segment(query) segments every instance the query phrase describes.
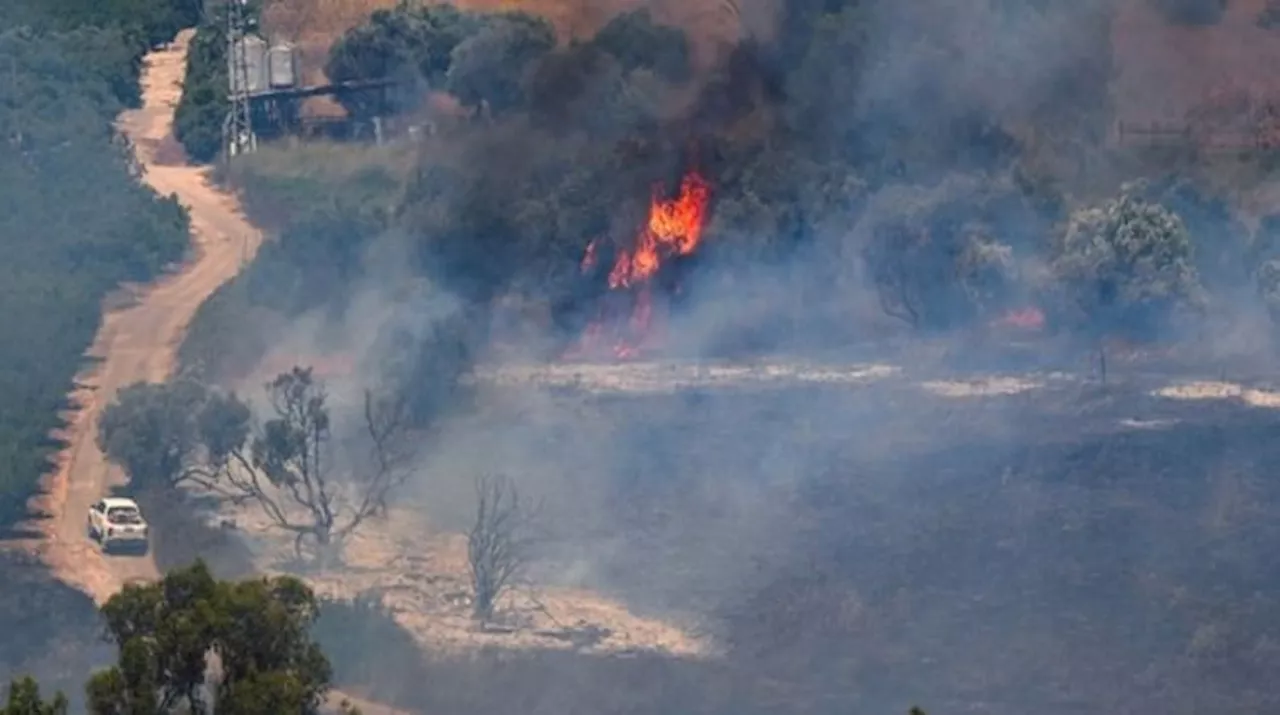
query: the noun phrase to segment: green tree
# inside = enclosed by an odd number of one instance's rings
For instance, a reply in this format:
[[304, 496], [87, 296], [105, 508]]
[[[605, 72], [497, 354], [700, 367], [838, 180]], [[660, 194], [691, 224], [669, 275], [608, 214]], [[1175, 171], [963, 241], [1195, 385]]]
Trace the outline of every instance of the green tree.
[[562, 135], [584, 132], [595, 141], [617, 140], [637, 135], [655, 132], [660, 124], [661, 92], [660, 81], [648, 70], [627, 71], [616, 57], [591, 43], [572, 43], [546, 55], [532, 67], [525, 81], [525, 89], [531, 115], [539, 128]]
[[686, 34], [679, 28], [655, 23], [648, 7], [638, 9], [617, 15], [611, 20], [591, 39], [590, 44], [614, 56], [625, 70], [647, 69], [670, 82], [683, 82], [689, 78], [691, 70], [691, 48]]
[[231, 583], [216, 581], [201, 561], [190, 567], [170, 572], [162, 581], [145, 585], [128, 585], [102, 607], [109, 639], [118, 647], [119, 663], [94, 675], [86, 687], [89, 711], [94, 715], [154, 715], [183, 712], [209, 712], [209, 693], [213, 693], [214, 715], [268, 715], [272, 713], [317, 713], [330, 686], [330, 665], [309, 633], [319, 606], [312, 592], [302, 582], [286, 576]]
[[140, 383], [122, 389], [100, 418], [97, 438], [99, 447], [106, 456], [123, 467], [133, 483], [140, 487], [177, 482], [195, 455], [199, 442], [193, 413], [200, 409], [205, 398], [204, 390], [195, 382], [183, 379], [171, 385]]
[[243, 444], [248, 435], [249, 408], [232, 396], [211, 392], [191, 377], [180, 377], [168, 384], [139, 383], [125, 387], [104, 411], [99, 423], [98, 445], [107, 457], [123, 467], [133, 484], [143, 488], [159, 486], [172, 487], [187, 479], [207, 473], [210, 465], [214, 468], [225, 463], [231, 450]]
[[460, 10], [450, 4], [416, 6], [403, 4], [394, 9], [375, 11], [365, 23], [349, 30], [333, 45], [325, 69], [326, 75], [334, 82], [390, 78], [403, 79], [409, 72], [431, 85], [441, 85], [449, 67], [451, 54], [458, 45], [477, 31], [483, 23], [480, 15]]
[[[401, 111], [412, 108], [421, 97], [423, 87], [439, 88], [444, 86], [454, 49], [478, 31], [486, 22], [483, 15], [459, 10], [450, 3], [417, 6], [402, 4], [394, 9], [374, 11], [367, 22], [349, 30], [332, 46], [325, 68], [326, 75], [333, 83], [391, 78], [404, 86], [392, 96], [392, 111]], [[347, 110], [355, 117], [368, 117], [373, 109], [362, 96], [350, 95], [342, 99]]]
[[484, 106], [497, 115], [526, 105], [524, 85], [534, 63], [555, 47], [555, 30], [546, 20], [522, 13], [509, 13], [493, 18], [474, 34], [457, 45], [452, 52], [446, 79], [446, 88], [466, 106], [477, 107]]
[[50, 701], [45, 701], [41, 696], [38, 684], [31, 677], [25, 677], [11, 682], [5, 706], [0, 709], [0, 715], [66, 715], [68, 711], [68, 701], [60, 692]]
[[[113, 75], [110, 87], [118, 100], [128, 107], [137, 107], [141, 97], [138, 80], [142, 67], [144, 54], [150, 49], [171, 41], [180, 29], [193, 26], [199, 21], [202, 0], [50, 0], [46, 2], [35, 0], [7, 0], [0, 9], [0, 27], [11, 28], [25, 25], [42, 34], [95, 31], [114, 37], [108, 49], [111, 59], [90, 65]], [[102, 51], [104, 46], [85, 48], [90, 52]]]
[[1200, 301], [1202, 291], [1195, 266], [1192, 240], [1180, 218], [1163, 206], [1141, 199], [1135, 186], [1125, 186], [1118, 196], [1098, 206], [1080, 209], [1072, 213], [1065, 228], [1055, 239], [1050, 267], [1054, 278], [1080, 324], [1088, 324], [1090, 331], [1135, 330], [1145, 328], [1177, 306], [1195, 305]]

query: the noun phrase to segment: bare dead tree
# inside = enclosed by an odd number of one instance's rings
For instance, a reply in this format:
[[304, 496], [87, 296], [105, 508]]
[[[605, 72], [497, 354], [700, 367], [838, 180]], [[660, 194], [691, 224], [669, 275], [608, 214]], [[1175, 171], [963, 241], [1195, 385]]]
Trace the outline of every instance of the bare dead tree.
[[211, 451], [211, 467], [191, 479], [237, 503], [255, 502], [276, 527], [295, 534], [295, 552], [301, 561], [308, 550], [315, 550], [311, 560], [323, 560], [370, 517], [385, 514], [388, 496], [407, 479], [413, 455], [407, 440], [403, 399], [379, 399], [366, 389], [364, 396], [363, 431], [368, 444], [367, 457], [340, 462], [336, 457], [326, 390], [309, 368], [295, 367], [265, 385], [273, 415], [249, 439]]
[[517, 489], [508, 477], [502, 476], [482, 476], [476, 480], [477, 509], [475, 521], [468, 536], [468, 556], [473, 596], [473, 617], [482, 624], [491, 620], [498, 600], [520, 577], [528, 564], [530, 555], [527, 528], [531, 511], [521, 502]]

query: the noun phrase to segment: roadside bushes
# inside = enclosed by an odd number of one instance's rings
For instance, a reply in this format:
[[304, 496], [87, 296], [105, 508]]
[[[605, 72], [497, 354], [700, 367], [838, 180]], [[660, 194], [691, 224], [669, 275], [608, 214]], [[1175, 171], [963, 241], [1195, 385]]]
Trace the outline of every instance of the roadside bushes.
[[[117, 112], [136, 96], [136, 46], [128, 37], [134, 22], [106, 14], [90, 15], [103, 24], [67, 28], [60, 3], [43, 6], [6, 5], [0, 9], [0, 22], [19, 17], [28, 26], [0, 31], [0, 58], [7, 80], [0, 83], [0, 134], [7, 140], [0, 155], [0, 248], [8, 258], [0, 266], [0, 441], [0, 525], [11, 523], [25, 515], [25, 504], [47, 466], [46, 459], [58, 446], [48, 435], [60, 423], [58, 414], [100, 321], [101, 300], [122, 281], [145, 281], [182, 256], [187, 244], [187, 217], [173, 198], [161, 198], [141, 183], [131, 149], [116, 136], [112, 123]], [[146, 37], [164, 39], [166, 34], [156, 30]]]

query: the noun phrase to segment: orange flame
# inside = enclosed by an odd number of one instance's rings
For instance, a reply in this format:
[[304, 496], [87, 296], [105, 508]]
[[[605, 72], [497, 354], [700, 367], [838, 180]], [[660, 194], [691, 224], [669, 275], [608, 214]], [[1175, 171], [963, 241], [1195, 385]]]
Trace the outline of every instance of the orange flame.
[[[696, 172], [690, 172], [682, 178], [679, 192], [675, 198], [663, 199], [660, 186], [655, 188], [646, 225], [636, 238], [632, 247], [620, 251], [608, 275], [608, 287], [615, 291], [631, 291], [633, 295], [631, 313], [625, 325], [625, 334], [617, 336], [611, 349], [616, 357], [631, 357], [652, 340], [654, 311], [651, 281], [658, 273], [665, 261], [673, 257], [692, 255], [700, 245], [710, 197], [710, 185]], [[606, 336], [602, 318], [591, 323], [583, 334], [578, 351], [591, 351]], [[597, 264], [597, 242], [593, 241], [587, 247], [579, 268], [585, 273], [591, 271]]]
[[609, 286], [613, 289], [627, 288], [649, 281], [658, 271], [665, 257], [692, 254], [699, 245], [710, 192], [708, 184], [697, 173], [689, 173], [683, 178], [678, 197], [667, 201], [662, 200], [659, 191], [655, 191], [646, 228], [637, 238], [635, 247], [630, 251], [621, 252], [609, 276]]

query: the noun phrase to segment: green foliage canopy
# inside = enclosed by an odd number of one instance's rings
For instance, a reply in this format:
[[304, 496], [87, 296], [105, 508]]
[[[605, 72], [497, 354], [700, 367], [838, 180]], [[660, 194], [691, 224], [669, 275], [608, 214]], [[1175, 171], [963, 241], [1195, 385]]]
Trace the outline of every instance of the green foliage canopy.
[[522, 13], [511, 13], [498, 16], [452, 49], [445, 87], [466, 106], [475, 107], [485, 106], [492, 113], [502, 113], [526, 105], [524, 85], [532, 64], [552, 50], [555, 44], [554, 29], [546, 20]]
[[124, 468], [132, 483], [139, 488], [173, 486], [187, 477], [190, 469], [197, 468], [203, 463], [222, 464], [231, 451], [243, 445], [248, 436], [249, 408], [233, 397], [211, 392], [192, 379], [183, 377], [169, 384], [139, 383], [124, 388], [104, 411], [99, 422], [98, 444], [107, 457]]
[[691, 49], [687, 36], [678, 28], [656, 23], [647, 6], [619, 15], [610, 20], [588, 43], [615, 57], [626, 71], [646, 69], [671, 82], [682, 82], [690, 78], [691, 66]]
[[24, 677], [11, 683], [5, 706], [0, 708], [0, 715], [66, 715], [69, 707], [68, 700], [60, 693], [48, 702], [42, 698], [38, 683], [30, 677]]
[[1182, 220], [1163, 206], [1143, 200], [1132, 187], [1125, 187], [1118, 196], [1099, 205], [1074, 211], [1055, 244], [1051, 270], [1069, 301], [1081, 312], [1077, 315], [1098, 330], [1159, 316], [1178, 306], [1195, 304], [1200, 300], [1202, 288], [1195, 265], [1192, 240]]
[[[215, 580], [203, 561], [171, 572], [157, 583], [128, 585], [100, 608], [108, 639], [117, 647], [118, 663], [95, 674], [86, 685], [87, 709], [91, 715], [177, 715], [181, 713], [209, 713], [216, 715], [317, 714], [330, 688], [331, 667], [311, 634], [320, 606], [312, 591], [299, 580], [286, 576], [231, 582]], [[14, 681], [0, 715], [66, 715], [68, 701], [60, 694], [47, 703], [41, 698], [38, 685], [30, 677]]]

